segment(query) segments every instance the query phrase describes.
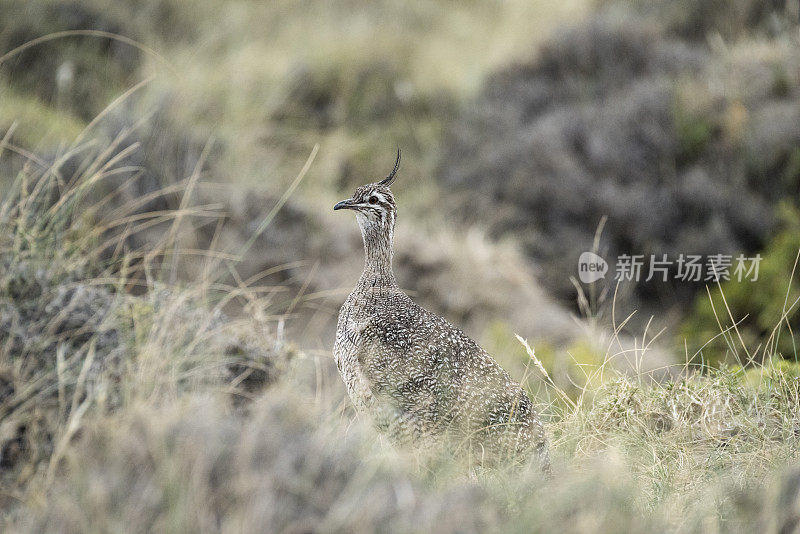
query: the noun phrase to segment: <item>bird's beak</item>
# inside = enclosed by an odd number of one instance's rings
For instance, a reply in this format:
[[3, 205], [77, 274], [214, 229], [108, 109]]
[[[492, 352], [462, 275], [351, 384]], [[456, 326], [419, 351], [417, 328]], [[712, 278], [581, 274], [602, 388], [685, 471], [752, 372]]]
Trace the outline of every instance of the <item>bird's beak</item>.
[[356, 209], [356, 205], [353, 199], [347, 199], [339, 202], [333, 207], [334, 210], [345, 209]]

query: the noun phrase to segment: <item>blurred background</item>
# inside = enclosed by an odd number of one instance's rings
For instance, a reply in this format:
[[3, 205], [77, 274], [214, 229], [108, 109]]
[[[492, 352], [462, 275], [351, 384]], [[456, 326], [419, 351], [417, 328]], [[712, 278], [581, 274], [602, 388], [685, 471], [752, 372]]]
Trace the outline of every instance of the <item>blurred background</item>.
[[[195, 194], [197, 203], [220, 206], [226, 220], [195, 224], [180, 233], [184, 246], [236, 252], [255, 238], [237, 266], [237, 277], [275, 288], [270, 310], [287, 318], [290, 337], [303, 349], [330, 350], [337, 309], [358, 277], [362, 262], [360, 235], [352, 218], [330, 209], [357, 186], [386, 175], [398, 146], [405, 155], [395, 189], [400, 207], [395, 263], [400, 283], [423, 305], [448, 317], [504, 360], [527, 359], [511, 333], [529, 337], [549, 366], [600, 358], [607, 352], [607, 333], [627, 319], [621, 340], [660, 333], [646, 359], [652, 367], [689, 358], [721, 361], [731, 356], [725, 335], [707, 343], [720, 329], [711, 301], [722, 306], [720, 288], [703, 282], [667, 281], [614, 284], [613, 261], [619, 254], [763, 255], [758, 282], [722, 283], [730, 313], [748, 343], [757, 343], [780, 321], [784, 307], [800, 294], [788, 288], [800, 236], [800, 42], [797, 0], [615, 1], [598, 0], [379, 2], [234, 1], [1, 0], [0, 51], [49, 36], [0, 62], [0, 129], [19, 150], [2, 155], [3, 176], [10, 177], [25, 163], [24, 150], [51, 162], [91, 123], [92, 134], [112, 140], [122, 132], [140, 145], [121, 159], [139, 178], [126, 186], [127, 199], [141, 198], [201, 171]], [[591, 285], [576, 283], [578, 255], [593, 249], [612, 262], [609, 277]], [[168, 195], [141, 204], [141, 211], [177, 207], [181, 197]], [[185, 281], [197, 276], [202, 262], [186, 259], [179, 270]], [[296, 190], [292, 185], [316, 144], [320, 147]], [[158, 227], [135, 238], [159, 239]], [[792, 356], [792, 335], [779, 349]], [[263, 232], [256, 231], [266, 216], [271, 220]], [[798, 326], [792, 312], [786, 324]]]
[[[266, 524], [278, 532], [530, 532], [535, 526], [543, 532], [793, 532], [800, 523], [800, 372], [796, 348], [800, 212], [800, 0], [449, 0], [427, 1], [0, 0], [0, 531], [13, 532], [263, 532]], [[467, 471], [451, 456], [429, 459], [383, 441], [352, 410], [331, 356], [337, 311], [360, 274], [364, 260], [360, 232], [351, 214], [331, 211], [335, 202], [390, 172], [398, 146], [404, 155], [394, 190], [399, 206], [394, 262], [398, 281], [418, 302], [467, 331], [531, 392], [550, 436], [555, 475], [542, 492], [540, 473], [521, 468], [498, 472]], [[682, 282], [673, 263], [666, 280], [615, 282], [615, 259], [622, 255], [761, 257], [757, 279]], [[578, 257], [592, 250], [610, 263], [604, 280], [579, 282]], [[527, 338], [543, 366], [537, 365], [513, 334]]]

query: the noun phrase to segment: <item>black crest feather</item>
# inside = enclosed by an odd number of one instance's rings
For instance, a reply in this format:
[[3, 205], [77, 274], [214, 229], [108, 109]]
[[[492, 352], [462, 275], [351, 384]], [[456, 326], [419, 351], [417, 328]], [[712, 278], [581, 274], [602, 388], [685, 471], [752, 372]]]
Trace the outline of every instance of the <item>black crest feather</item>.
[[401, 153], [400, 148], [398, 148], [396, 161], [393, 169], [391, 173], [383, 180], [377, 183], [380, 185], [389, 187], [393, 182], [396, 176], [396, 174], [399, 168], [401, 157]]

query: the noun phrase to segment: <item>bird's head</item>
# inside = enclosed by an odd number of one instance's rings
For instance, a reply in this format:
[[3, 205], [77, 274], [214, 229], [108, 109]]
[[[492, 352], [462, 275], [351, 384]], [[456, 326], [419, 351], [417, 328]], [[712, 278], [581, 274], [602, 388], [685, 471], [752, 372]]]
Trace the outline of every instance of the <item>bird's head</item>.
[[383, 180], [358, 187], [351, 198], [339, 202], [334, 206], [333, 210], [346, 209], [354, 210], [359, 224], [363, 232], [385, 229], [391, 232], [394, 226], [397, 209], [393, 195], [389, 188], [394, 181], [400, 164], [400, 150], [398, 149], [397, 157], [394, 168], [390, 174]]

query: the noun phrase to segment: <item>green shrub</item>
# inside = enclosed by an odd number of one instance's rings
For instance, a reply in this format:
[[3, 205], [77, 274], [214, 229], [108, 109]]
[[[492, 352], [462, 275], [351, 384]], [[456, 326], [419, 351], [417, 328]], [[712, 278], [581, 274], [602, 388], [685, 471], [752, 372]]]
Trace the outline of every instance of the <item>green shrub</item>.
[[[793, 360], [798, 358], [795, 334], [800, 326], [797, 300], [800, 294], [797, 280], [800, 270], [792, 271], [800, 248], [800, 211], [785, 202], [779, 211], [784, 227], [768, 244], [762, 254], [757, 281], [731, 279], [716, 287], [709, 286], [710, 293], [698, 294], [691, 313], [683, 322], [680, 330], [681, 346], [686, 338], [691, 357], [697, 350], [696, 359], [715, 364], [725, 361], [746, 365], [774, 354]], [[731, 328], [735, 321], [736, 329]]]

